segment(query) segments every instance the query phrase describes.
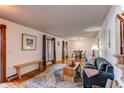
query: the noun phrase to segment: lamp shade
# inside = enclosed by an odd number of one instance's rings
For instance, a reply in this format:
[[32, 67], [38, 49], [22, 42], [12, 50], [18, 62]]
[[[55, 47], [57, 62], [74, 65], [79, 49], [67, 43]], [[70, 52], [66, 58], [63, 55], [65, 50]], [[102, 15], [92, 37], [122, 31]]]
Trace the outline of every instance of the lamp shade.
[[97, 45], [93, 45], [91, 48], [91, 50], [98, 50], [98, 49]]

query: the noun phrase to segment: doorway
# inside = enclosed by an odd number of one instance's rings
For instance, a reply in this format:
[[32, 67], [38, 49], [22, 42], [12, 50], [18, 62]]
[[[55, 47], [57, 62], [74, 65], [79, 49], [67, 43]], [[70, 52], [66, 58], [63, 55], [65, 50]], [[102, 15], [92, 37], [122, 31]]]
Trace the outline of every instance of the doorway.
[[54, 44], [53, 46], [54, 42], [52, 38], [46, 38], [46, 43], [47, 41], [46, 46], [46, 60], [48, 66], [48, 64], [52, 64], [52, 63], [54, 56], [53, 57], [54, 53], [53, 55], [54, 51]]
[[5, 82], [6, 82], [6, 26], [1, 24], [0, 25], [0, 83]]
[[62, 41], [62, 60], [64, 60], [68, 58], [68, 42], [64, 41]]
[[56, 56], [55, 45], [55, 38], [44, 35], [43, 36], [43, 66], [45, 67], [50, 64], [55, 64], [56, 60]]

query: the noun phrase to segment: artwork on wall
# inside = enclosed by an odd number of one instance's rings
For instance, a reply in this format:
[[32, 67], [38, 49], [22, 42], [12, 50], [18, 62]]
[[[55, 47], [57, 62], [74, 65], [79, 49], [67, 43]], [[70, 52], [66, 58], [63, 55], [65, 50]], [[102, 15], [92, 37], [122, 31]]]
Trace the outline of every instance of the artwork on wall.
[[111, 37], [110, 28], [108, 31], [108, 45], [110, 49], [111, 47]]
[[37, 37], [32, 35], [24, 34], [23, 32], [22, 37], [22, 50], [36, 50], [36, 43]]
[[107, 44], [106, 43], [107, 39], [106, 38], [106, 29], [104, 27], [101, 33], [101, 37], [100, 35], [101, 39], [101, 47], [104, 48], [105, 48]]
[[104, 41], [105, 39], [104, 43], [105, 41], [104, 45], [105, 43], [105, 48], [108, 48], [108, 31], [106, 27], [105, 30]]
[[100, 47], [101, 47], [104, 48], [102, 47], [107, 48], [111, 48], [111, 30], [108, 28], [103, 28], [103, 30], [102, 30], [100, 38], [101, 38]]
[[60, 46], [60, 42], [58, 40], [57, 45]]
[[110, 29], [107, 29], [106, 32], [106, 37], [107, 41], [106, 39], [107, 44], [107, 48], [111, 48], [111, 38]]

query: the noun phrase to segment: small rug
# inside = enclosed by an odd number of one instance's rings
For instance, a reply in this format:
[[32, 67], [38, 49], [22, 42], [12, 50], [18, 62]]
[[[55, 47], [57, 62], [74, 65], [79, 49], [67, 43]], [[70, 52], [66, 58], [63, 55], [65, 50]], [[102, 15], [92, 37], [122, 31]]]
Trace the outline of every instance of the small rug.
[[56, 82], [54, 75], [54, 66], [49, 68], [46, 70], [46, 71], [28, 80], [23, 83], [26, 85], [28, 85], [35, 88], [82, 88], [83, 86], [82, 85], [83, 83], [81, 82], [77, 82], [73, 83], [75, 82], [64, 81], [60, 80]]

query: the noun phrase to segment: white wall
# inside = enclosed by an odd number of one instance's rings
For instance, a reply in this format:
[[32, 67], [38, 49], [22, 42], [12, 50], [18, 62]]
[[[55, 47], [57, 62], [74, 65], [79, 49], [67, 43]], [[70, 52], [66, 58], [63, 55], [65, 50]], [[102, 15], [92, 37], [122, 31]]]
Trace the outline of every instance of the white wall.
[[[61, 61], [62, 59], [62, 40], [64, 39], [58, 38], [56, 40], [56, 55], [57, 61]], [[57, 42], [60, 42], [60, 46], [58, 46]]]
[[71, 57], [72, 56], [72, 52], [75, 50], [85, 50], [87, 54], [87, 57], [91, 56], [92, 54], [91, 48], [93, 44], [94, 46], [95, 42], [94, 43], [95, 39], [96, 38], [90, 38], [92, 39], [88, 39], [76, 40], [70, 40], [69, 43], [69, 56]]
[[[4, 19], [0, 18], [0, 24], [5, 24], [7, 27], [6, 37], [7, 41], [7, 53], [6, 51], [7, 57], [7, 77], [12, 75], [16, 73], [15, 70], [14, 65], [22, 63], [29, 62], [35, 60], [42, 60], [42, 35], [46, 34], [45, 33], [29, 28], [12, 22], [8, 21]], [[22, 51], [21, 47], [22, 45], [22, 39], [21, 37], [22, 33], [33, 35], [37, 36], [37, 50], [29, 51]], [[62, 49], [62, 44], [59, 45], [61, 46], [57, 46], [57, 43], [56, 45], [56, 52], [57, 60], [61, 60], [62, 51], [61, 47]], [[33, 66], [29, 66], [22, 69], [22, 74], [26, 73], [37, 68], [37, 65], [31, 65]], [[62, 40], [64, 40], [58, 37], [55, 37], [57, 42], [59, 41], [61, 44]], [[48, 35], [47, 33], [46, 35]]]
[[[123, 87], [122, 81], [121, 83], [120, 78], [122, 73], [121, 72], [116, 66], [117, 61], [115, 57], [113, 57], [113, 55], [119, 53], [120, 46], [118, 45], [120, 45], [119, 42], [120, 42], [119, 39], [120, 38], [119, 35], [119, 30], [120, 32], [119, 27], [119, 21], [116, 20], [118, 20], [117, 18], [117, 14], [118, 14], [122, 11], [121, 6], [112, 6], [110, 10], [109, 11], [109, 12], [104, 21], [102, 27], [101, 31], [99, 33], [99, 38], [100, 56], [104, 57], [105, 58], [110, 62], [112, 62], [110, 63], [114, 66], [114, 70], [115, 78]], [[109, 39], [108, 38], [108, 32], [110, 29], [110, 45], [111, 45], [109, 49], [108, 43]]]

